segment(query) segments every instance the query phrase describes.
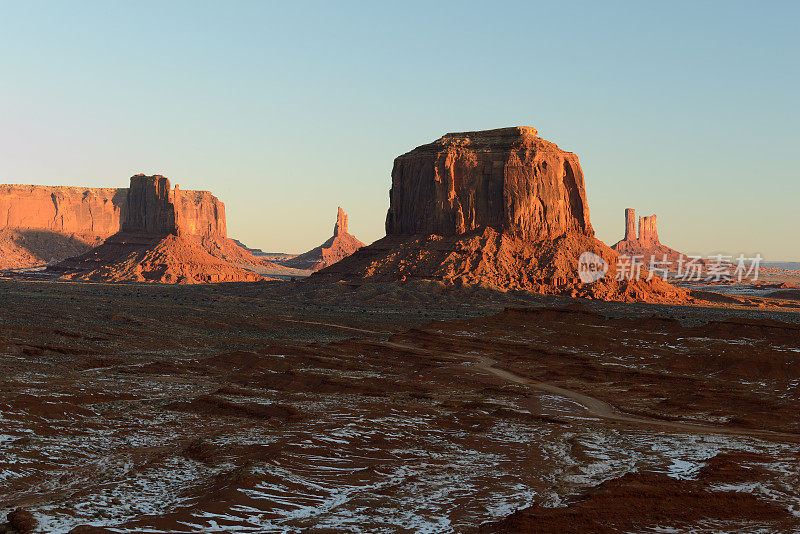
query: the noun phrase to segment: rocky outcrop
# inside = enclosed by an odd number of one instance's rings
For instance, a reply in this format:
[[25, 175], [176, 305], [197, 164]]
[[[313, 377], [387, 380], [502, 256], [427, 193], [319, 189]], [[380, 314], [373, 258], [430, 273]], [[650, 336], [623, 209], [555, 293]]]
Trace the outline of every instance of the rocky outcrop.
[[110, 236], [100, 245], [82, 254], [64, 260], [48, 267], [48, 271], [65, 279], [113, 282], [204, 283], [257, 281], [265, 279], [243, 266], [262, 266], [263, 262], [225, 236], [224, 207], [212, 194], [204, 192], [183, 193], [177, 185], [172, 189], [169, 180], [162, 175], [148, 176], [141, 174], [131, 177], [119, 232]]
[[181, 234], [180, 221], [180, 191], [177, 184], [173, 192], [170, 188], [170, 181], [165, 177], [160, 175], [150, 176], [139, 174], [130, 178], [130, 186], [127, 197], [127, 213], [122, 223], [121, 228], [123, 232], [133, 232], [156, 235]]
[[392, 172], [392, 184], [386, 224], [387, 235], [433, 234], [445, 236], [456, 235], [484, 227], [491, 227], [500, 232], [511, 233], [527, 240], [552, 239], [570, 232], [592, 236], [582, 170], [575, 154], [561, 150], [556, 145], [537, 136], [537, 130], [530, 127], [514, 127], [493, 130], [447, 134], [435, 142], [421, 146], [396, 158]]
[[636, 228], [636, 224], [635, 209], [631, 208], [627, 208], [625, 211], [625, 221], [626, 223], [624, 240], [637, 240]]
[[348, 232], [348, 217], [340, 206], [339, 206], [332, 237], [319, 246], [282, 263], [285, 266], [297, 269], [316, 271], [332, 265], [349, 256], [364, 246], [362, 242]]
[[[517, 127], [486, 131], [448, 134], [434, 142], [417, 148], [395, 159], [386, 225], [387, 236], [312, 276], [312, 280], [342, 280], [352, 284], [368, 280], [382, 281], [427, 280], [448, 285], [474, 285], [504, 290], [529, 290], [541, 293], [627, 301], [684, 301], [688, 295], [656, 277], [649, 279], [647, 269], [629, 275], [617, 272], [617, 254], [595, 237], [590, 221], [583, 174], [576, 155], [538, 137], [535, 128]], [[586, 282], [586, 272], [579, 272], [579, 263], [585, 256], [603, 267], [605, 275]]]
[[105, 238], [119, 230], [126, 206], [127, 189], [65, 187], [1, 184], [0, 189], [0, 228], [7, 228], [33, 230], [44, 230], [69, 235], [81, 235]]
[[224, 203], [209, 191], [193, 190], [181, 190], [179, 197], [179, 221], [184, 234], [204, 237], [213, 236], [227, 238], [226, 213]]
[[338, 207], [337, 218], [336, 225], [335, 223], [333, 236], [337, 237], [340, 235], [348, 234], [348, 217], [345, 213], [341, 207]]
[[227, 237], [224, 203], [208, 191], [191, 191], [169, 190], [169, 181], [161, 176], [137, 175], [131, 178], [131, 188], [90, 188], [55, 186], [16, 185], [0, 184], [0, 249], [3, 253], [0, 259], [0, 269], [27, 268], [57, 261], [82, 253], [123, 229], [126, 222], [130, 231], [174, 233], [179, 227], [182, 235], [195, 236], [207, 242]]
[[[659, 262], [668, 261], [676, 269], [679, 261], [688, 261], [688, 256], [660, 243], [657, 227], [657, 215], [638, 217], [638, 237], [634, 227], [636, 220], [635, 210], [628, 207], [625, 211], [625, 238], [610, 247], [619, 254], [630, 257], [643, 264], [649, 264], [651, 260]], [[662, 267], [669, 267], [658, 263]]]
[[660, 244], [657, 231], [657, 215], [641, 217], [639, 219], [639, 242], [645, 245], [649, 245]]

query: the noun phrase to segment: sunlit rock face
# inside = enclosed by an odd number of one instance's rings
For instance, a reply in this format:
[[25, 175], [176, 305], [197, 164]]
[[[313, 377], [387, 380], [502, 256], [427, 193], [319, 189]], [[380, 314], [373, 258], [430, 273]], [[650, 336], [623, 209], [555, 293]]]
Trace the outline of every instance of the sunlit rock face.
[[554, 238], [569, 233], [594, 236], [590, 222], [583, 175], [577, 156], [537, 136], [537, 130], [530, 127], [512, 127], [493, 130], [447, 134], [435, 142], [421, 146], [395, 159], [386, 225], [387, 235], [432, 234], [445, 236], [456, 235], [484, 227], [491, 227], [498, 231], [510, 233], [531, 241]]
[[127, 206], [127, 189], [47, 186], [3, 184], [0, 188], [0, 228], [30, 229], [43, 230], [68, 234], [91, 235], [106, 237], [120, 230], [120, 223]]
[[179, 234], [180, 209], [176, 207], [180, 202], [180, 191], [177, 185], [174, 191], [170, 189], [170, 182], [166, 177], [159, 175], [152, 176], [136, 175], [130, 178], [130, 186], [127, 197], [128, 211], [122, 225], [122, 232], [139, 232], [158, 235]]
[[208, 241], [227, 237], [225, 205], [209, 191], [181, 191], [177, 186], [171, 191], [168, 179], [160, 175], [148, 176], [140, 174], [130, 178], [130, 188], [92, 188], [80, 187], [0, 184], [0, 269], [27, 268], [68, 258], [85, 252], [123, 229], [157, 235], [180, 234]]
[[[644, 271], [627, 278], [617, 275], [618, 254], [595, 237], [590, 221], [583, 174], [577, 156], [537, 136], [536, 129], [528, 127], [515, 127], [493, 130], [447, 134], [435, 142], [421, 146], [395, 159], [385, 237], [315, 274], [315, 280], [342, 280], [351, 283], [423, 280], [458, 286], [478, 286], [502, 290], [522, 290], [605, 300], [679, 302], [686, 299], [686, 294], [656, 277], [651, 280]], [[591, 253], [604, 268], [600, 277], [584, 281], [579, 270], [584, 253]]]
[[340, 206], [337, 212], [337, 217], [333, 232], [333, 236], [317, 247], [286, 262], [285, 265], [294, 268], [316, 271], [330, 266], [353, 254], [366, 245], [349, 233], [348, 222], [348, 216]]
[[[653, 259], [675, 265], [680, 261], [688, 261], [689, 256], [660, 243], [657, 226], [657, 215], [639, 217], [637, 224], [635, 208], [626, 208], [625, 213], [625, 231], [624, 238], [611, 247], [618, 254], [631, 257], [640, 257], [638, 261], [647, 263]], [[638, 225], [638, 237], [636, 230]]]
[[[209, 191], [168, 191], [170, 186], [167, 178], [157, 175], [153, 176], [137, 175], [130, 178], [131, 188], [90, 188], [80, 187], [0, 184], [0, 229], [10, 228], [32, 230], [43, 230], [65, 234], [74, 234], [104, 239], [121, 230], [123, 224], [132, 213], [131, 225], [137, 227], [146, 227], [145, 217], [164, 217], [155, 213], [159, 197], [176, 205], [181, 228], [188, 235], [206, 236], [211, 235], [226, 237], [225, 205]], [[161, 225], [160, 231], [172, 226], [172, 222], [164, 221], [157, 223], [154, 219], [149, 222], [151, 230]], [[135, 210], [128, 209], [131, 204], [135, 206]], [[134, 198], [128, 198], [132, 190]]]

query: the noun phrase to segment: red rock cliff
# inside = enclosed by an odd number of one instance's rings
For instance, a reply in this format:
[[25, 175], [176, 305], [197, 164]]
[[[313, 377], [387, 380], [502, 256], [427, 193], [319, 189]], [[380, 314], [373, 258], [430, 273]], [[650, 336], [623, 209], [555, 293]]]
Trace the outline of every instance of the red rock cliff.
[[333, 236], [319, 246], [305, 253], [299, 255], [283, 263], [289, 267], [316, 271], [334, 264], [351, 255], [365, 245], [348, 232], [348, 217], [340, 206], [337, 212], [337, 219], [334, 227]]
[[130, 186], [127, 197], [127, 215], [122, 222], [122, 231], [162, 235], [173, 234], [177, 236], [180, 232], [179, 222], [180, 216], [180, 209], [175, 206], [180, 204], [180, 191], [177, 185], [174, 191], [170, 190], [170, 181], [162, 175], [148, 176], [141, 174], [131, 177]]
[[671, 262], [676, 262], [682, 258], [686, 260], [688, 256], [660, 243], [657, 227], [657, 215], [638, 217], [638, 236], [635, 228], [636, 218], [634, 209], [628, 207], [625, 211], [625, 234], [623, 239], [610, 247], [619, 254], [631, 257], [642, 257], [637, 260], [646, 264], [653, 258], [659, 261], [666, 259]]
[[583, 175], [577, 156], [537, 136], [537, 130], [530, 127], [512, 127], [493, 130], [447, 134], [435, 142], [421, 146], [397, 158], [394, 163], [389, 209], [386, 224], [387, 235], [424, 234], [457, 235], [483, 227], [492, 227], [499, 231], [512, 233], [530, 241], [554, 238], [571, 232], [594, 236], [590, 222]]
[[[129, 189], [68, 187], [62, 186], [14, 185], [0, 184], [0, 229], [42, 230], [68, 235], [76, 234], [102, 240], [121, 230], [123, 221], [127, 218], [129, 202]], [[208, 191], [180, 191], [178, 217], [182, 229], [187, 235], [227, 237], [224, 204]], [[133, 177], [131, 181], [137, 181], [135, 188], [140, 188], [139, 177]], [[137, 205], [142, 202], [142, 198], [132, 201]]]
[[656, 245], [660, 244], [657, 231], [657, 215], [640, 217], [639, 222], [639, 242], [645, 245]]
[[120, 227], [120, 222], [127, 208], [127, 189], [64, 187], [55, 187], [28, 185], [10, 185], [2, 184], [0, 188], [0, 228], [12, 228], [45, 230], [59, 233], [87, 235], [106, 237], [118, 231]]
[[629, 241], [634, 241], [637, 239], [636, 228], [635, 209], [631, 208], [627, 208], [625, 211], [625, 225], [626, 223], [625, 231], [624, 240]]

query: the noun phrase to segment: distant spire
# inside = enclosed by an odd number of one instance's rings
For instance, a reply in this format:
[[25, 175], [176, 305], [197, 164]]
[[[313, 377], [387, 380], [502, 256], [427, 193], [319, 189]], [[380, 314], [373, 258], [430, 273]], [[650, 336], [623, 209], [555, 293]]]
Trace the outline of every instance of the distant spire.
[[635, 209], [631, 208], [627, 208], [625, 211], [625, 235], [624, 240], [629, 241], [637, 241], [636, 226], [635, 228], [636, 222]]
[[334, 229], [334, 237], [344, 234], [348, 234], [348, 217], [345, 213], [341, 207], [338, 207], [337, 220]]

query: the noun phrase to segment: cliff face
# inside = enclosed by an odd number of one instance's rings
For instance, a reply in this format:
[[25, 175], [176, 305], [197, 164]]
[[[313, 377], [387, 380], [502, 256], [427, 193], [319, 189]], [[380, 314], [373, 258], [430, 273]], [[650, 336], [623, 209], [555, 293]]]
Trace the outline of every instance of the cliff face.
[[626, 224], [624, 240], [630, 241], [634, 241], [637, 239], [636, 228], [636, 222], [635, 209], [631, 208], [627, 208], [625, 211], [625, 218]]
[[180, 230], [179, 224], [180, 210], [175, 206], [180, 204], [180, 191], [177, 185], [174, 191], [170, 189], [170, 182], [166, 177], [159, 175], [152, 176], [136, 175], [130, 178], [130, 186], [127, 197], [127, 216], [123, 218], [122, 227], [122, 232], [134, 232], [158, 235], [179, 234]]
[[127, 209], [127, 189], [63, 187], [56, 187], [25, 185], [4, 185], [0, 186], [0, 228], [35, 229], [68, 234], [91, 235], [101, 237], [106, 237], [120, 230], [120, 223]]
[[225, 206], [218, 198], [208, 191], [188, 191], [180, 191], [179, 208], [179, 218], [182, 230], [188, 235], [207, 237], [212, 236], [227, 237]]
[[342, 234], [348, 234], [348, 217], [340, 206], [337, 213], [337, 220], [334, 227], [334, 231], [333, 236], [336, 237]]
[[530, 241], [554, 238], [569, 233], [578, 233], [589, 236], [595, 235], [590, 223], [583, 175], [577, 156], [537, 136], [537, 130], [530, 127], [514, 127], [494, 130], [447, 134], [435, 142], [421, 146], [397, 158], [394, 163], [389, 209], [386, 224], [387, 235], [434, 234], [445, 236], [457, 235], [483, 227], [491, 227], [499, 231], [511, 233]]
[[167, 177], [138, 175], [131, 177], [131, 188], [94, 188], [0, 184], [0, 269], [25, 268], [60, 260], [83, 253], [123, 229], [156, 235], [179, 234], [207, 241], [224, 242], [227, 235], [224, 204], [208, 191], [180, 191], [178, 187], [171, 191]]
[[655, 245], [660, 244], [657, 231], [657, 215], [640, 217], [639, 222], [639, 241], [645, 245]]
[[[129, 188], [89, 188], [58, 186], [14, 185], [0, 184], [0, 229], [44, 230], [69, 235], [74, 234], [102, 239], [120, 231], [129, 211]], [[180, 191], [178, 217], [182, 229], [187, 235], [208, 236], [213, 235], [227, 237], [224, 203], [208, 191]], [[144, 193], [142, 180], [149, 177], [139, 175], [132, 177], [132, 188], [136, 190], [134, 204], [140, 207], [147, 204], [146, 195], [158, 194], [154, 191]], [[165, 177], [157, 177], [166, 181], [166, 189], [170, 188]]]

